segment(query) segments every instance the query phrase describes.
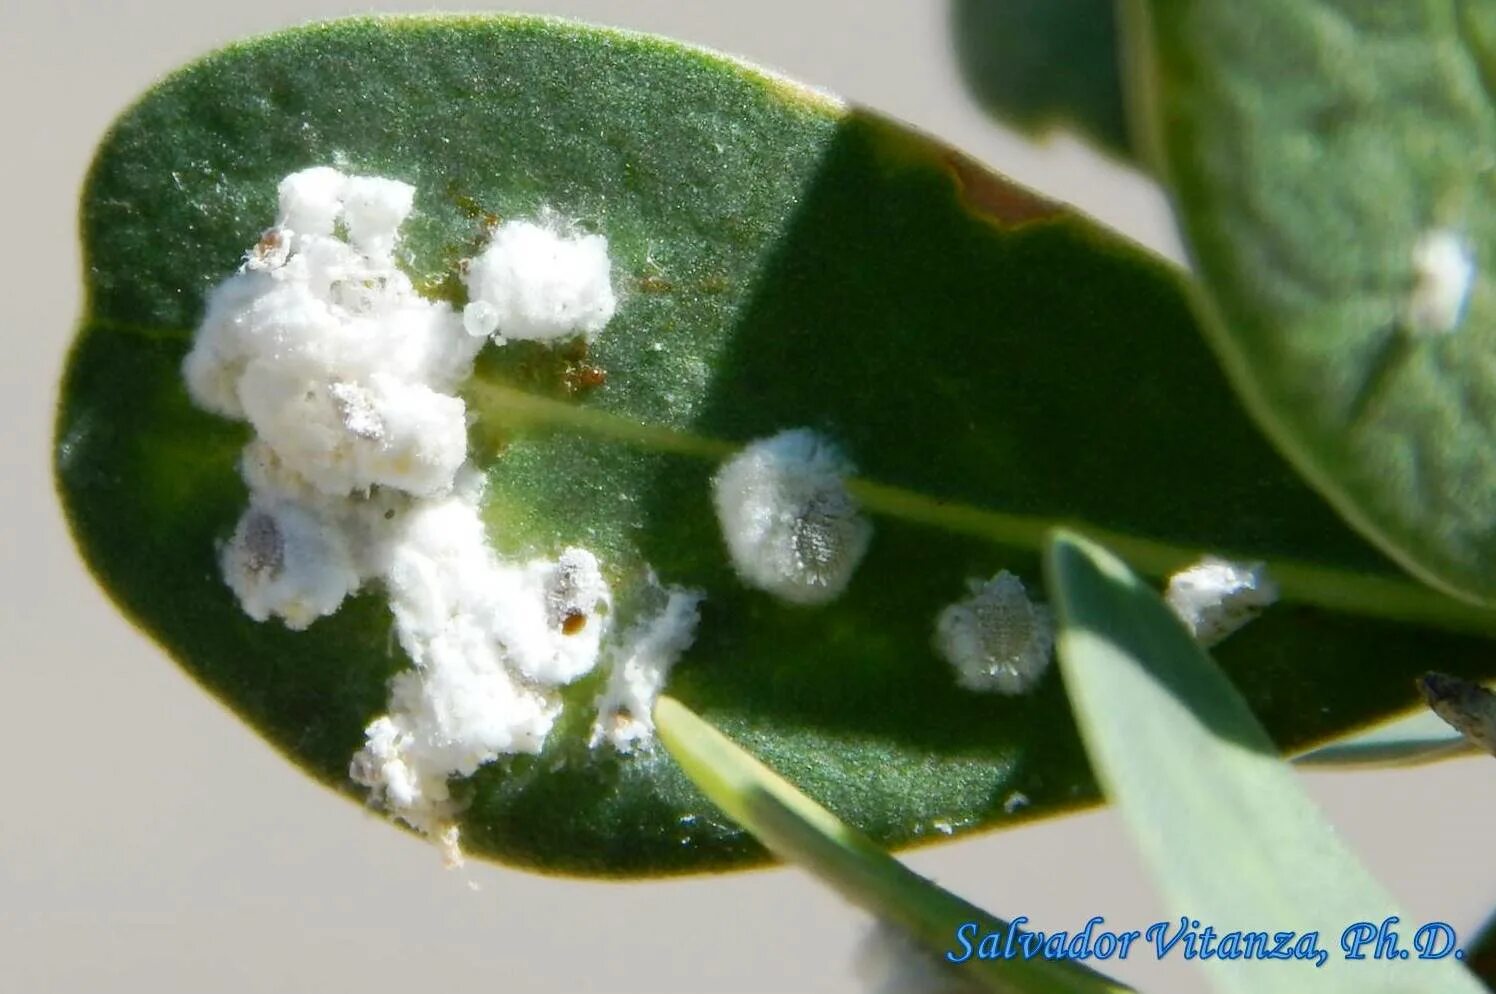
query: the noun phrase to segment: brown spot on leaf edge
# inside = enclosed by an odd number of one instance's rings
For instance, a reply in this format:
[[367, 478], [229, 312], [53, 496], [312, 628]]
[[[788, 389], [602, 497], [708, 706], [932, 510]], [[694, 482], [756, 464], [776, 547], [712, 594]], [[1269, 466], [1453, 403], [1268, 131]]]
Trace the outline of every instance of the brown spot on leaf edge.
[[951, 151], [944, 153], [943, 162], [955, 181], [959, 195], [970, 210], [1006, 227], [1015, 227], [1028, 223], [1060, 216], [1065, 212], [1063, 207], [1016, 184], [998, 177], [961, 153]]

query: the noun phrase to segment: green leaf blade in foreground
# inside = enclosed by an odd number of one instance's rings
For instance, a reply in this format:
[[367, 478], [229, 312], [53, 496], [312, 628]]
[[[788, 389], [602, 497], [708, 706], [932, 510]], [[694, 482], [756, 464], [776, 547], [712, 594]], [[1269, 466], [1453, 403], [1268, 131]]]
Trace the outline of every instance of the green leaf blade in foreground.
[[[707, 592], [697, 642], [672, 673], [669, 690], [886, 847], [922, 842], [1088, 804], [1096, 794], [1057, 680], [1018, 700], [964, 692], [930, 646], [935, 613], [966, 593], [965, 582], [1011, 569], [1037, 591], [1042, 538], [1056, 521], [1097, 528], [1140, 569], [1159, 577], [1208, 551], [1269, 561], [1286, 600], [1223, 646], [1221, 656], [1283, 748], [1303, 748], [1418, 704], [1413, 678], [1432, 667], [1477, 680], [1496, 676], [1496, 616], [1418, 587], [1350, 532], [1254, 431], [1200, 339], [1176, 274], [1133, 247], [906, 129], [712, 55], [660, 40], [527, 18], [347, 20], [230, 47], [166, 80], [120, 120], [98, 153], [81, 206], [88, 303], [62, 388], [56, 443], [58, 489], [83, 556], [117, 603], [195, 677], [316, 778], [361, 801], [346, 772], [368, 722], [385, 711], [389, 678], [406, 667], [379, 591], [363, 594], [301, 633], [246, 618], [220, 577], [215, 547], [230, 535], [247, 497], [234, 469], [245, 429], [192, 408], [178, 373], [206, 295], [274, 219], [276, 182], [290, 171], [326, 162], [415, 184], [416, 212], [404, 227], [412, 277], [436, 295], [482, 240], [487, 215], [519, 219], [549, 208], [608, 235], [621, 308], [587, 354], [516, 345], [486, 351], [468, 388], [470, 457], [486, 472], [489, 537], [509, 556], [552, 556], [573, 543], [596, 551], [622, 604], [647, 573]], [[710, 806], [661, 752], [625, 759], [586, 746], [600, 674], [575, 684], [543, 754], [493, 762], [456, 788], [471, 800], [460, 827], [467, 852], [543, 870], [616, 875], [698, 871], [761, 861], [763, 850]], [[744, 586], [729, 566], [711, 507], [710, 481], [722, 455], [753, 439], [803, 425], [833, 436], [860, 468], [852, 487], [875, 523], [871, 550], [843, 598], [819, 610], [788, 605]]]
[[1496, 152], [1496, 109], [1491, 100], [1496, 68], [1496, 15], [1488, 3], [1365, 4], [1350, 0], [1152, 0], [1127, 7], [1140, 21], [1142, 83], [1157, 148], [1208, 299], [1208, 328], [1236, 385], [1281, 448], [1362, 531], [1425, 579], [1474, 600], [1496, 601], [1496, 369], [1489, 360], [1496, 351], [1496, 216], [1490, 159]]
[[1475, 941], [1470, 944], [1468, 957], [1472, 971], [1489, 985], [1496, 984], [1496, 915], [1491, 915], [1480, 928]]
[[[855, 904], [913, 937], [937, 963], [946, 950], [957, 951], [953, 937], [960, 924], [978, 922], [979, 934], [1008, 933], [1011, 926], [913, 873], [764, 765], [683, 705], [667, 697], [660, 700], [655, 711], [662, 742], [696, 785], [727, 814], [755, 835], [776, 856], [812, 872]], [[1082, 966], [1064, 961], [1016, 959], [1010, 960], [973, 959], [952, 972], [1002, 994], [1115, 994], [1131, 990]]]
[[1087, 749], [1108, 798], [1117, 807], [1172, 910], [1212, 926], [1217, 931], [1318, 931], [1330, 961], [1321, 969], [1309, 962], [1285, 963], [1245, 959], [1205, 961], [1221, 991], [1254, 994], [1330, 992], [1403, 992], [1411, 989], [1479, 993], [1482, 986], [1454, 961], [1340, 962], [1339, 936], [1349, 924], [1397, 915], [1392, 898], [1360, 867], [1316, 809], [1241, 695], [1161, 600], [1112, 555], [1086, 541], [1059, 533], [1050, 546], [1047, 565], [1060, 623], [1059, 662]]

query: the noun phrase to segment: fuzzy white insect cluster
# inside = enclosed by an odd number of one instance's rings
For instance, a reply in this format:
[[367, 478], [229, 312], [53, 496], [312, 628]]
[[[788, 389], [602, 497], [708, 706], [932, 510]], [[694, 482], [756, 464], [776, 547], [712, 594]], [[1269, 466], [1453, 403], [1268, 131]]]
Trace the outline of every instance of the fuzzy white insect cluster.
[[1204, 647], [1215, 645], [1245, 625], [1278, 599], [1278, 590], [1262, 563], [1237, 563], [1209, 556], [1169, 577], [1164, 599]]
[[188, 390], [198, 405], [227, 417], [247, 420], [288, 470], [328, 497], [342, 497], [380, 485], [420, 496], [448, 487], [467, 450], [463, 401], [448, 394], [468, 373], [480, 343], [454, 333], [451, 308], [419, 296], [392, 257], [399, 227], [412, 208], [414, 190], [406, 184], [372, 177], [347, 177], [332, 168], [315, 168], [287, 177], [280, 186], [281, 219], [250, 253], [242, 269], [214, 290], [184, 369]]
[[463, 315], [469, 334], [521, 340], [550, 341], [582, 334], [590, 339], [600, 332], [611, 318], [617, 305], [610, 279], [607, 239], [594, 235], [569, 236], [554, 228], [520, 220], [498, 228], [487, 248], [470, 263], [466, 278], [471, 300]]
[[936, 617], [934, 643], [937, 653], [954, 667], [958, 684], [970, 690], [1015, 695], [1025, 692], [1040, 680], [1053, 658], [1054, 626], [1049, 607], [1031, 601], [1021, 580], [1005, 569], [987, 581], [968, 580], [969, 596], [943, 609]]
[[[539, 752], [560, 711], [559, 689], [595, 668], [611, 625], [612, 594], [593, 553], [567, 548], [556, 560], [507, 561], [493, 552], [482, 515], [482, 478], [467, 466], [466, 410], [456, 392], [487, 337], [553, 340], [599, 334], [615, 310], [606, 240], [524, 222], [502, 226], [466, 274], [474, 301], [464, 314], [419, 295], [397, 263], [401, 227], [414, 205], [414, 188], [398, 181], [317, 167], [290, 175], [279, 185], [280, 219], [248, 254], [243, 267], [214, 290], [183, 371], [192, 400], [208, 410], [250, 423], [256, 434], [240, 461], [251, 503], [221, 555], [225, 579], [250, 617], [303, 629], [367, 583], [379, 583], [388, 597], [398, 640], [415, 666], [391, 680], [388, 713], [373, 722], [349, 772], [392, 812], [458, 854], [448, 777], [465, 776], [502, 755]], [[644, 729], [626, 740], [629, 748], [648, 738], [647, 708], [670, 665], [692, 640], [697, 597], [681, 608], [673, 596], [660, 622], [634, 641], [615, 678], [646, 717]]]
[[1412, 252], [1414, 284], [1406, 305], [1405, 319], [1412, 328], [1421, 332], [1445, 333], [1454, 330], [1463, 318], [1476, 274], [1476, 265], [1468, 241], [1450, 229], [1441, 228], [1425, 232], [1414, 245]]
[[722, 467], [713, 481], [716, 512], [732, 564], [745, 583], [795, 604], [818, 605], [830, 602], [843, 593], [869, 545], [873, 529], [844, 483], [853, 468], [832, 441], [810, 429], [798, 427], [749, 444]]

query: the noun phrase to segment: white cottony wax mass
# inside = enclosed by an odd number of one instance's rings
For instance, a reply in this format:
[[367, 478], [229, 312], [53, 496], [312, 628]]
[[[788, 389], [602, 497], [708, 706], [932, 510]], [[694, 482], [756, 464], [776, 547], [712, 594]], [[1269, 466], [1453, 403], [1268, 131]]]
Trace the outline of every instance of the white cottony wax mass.
[[325, 494], [345, 495], [379, 485], [423, 497], [447, 490], [467, 455], [465, 409], [462, 400], [385, 374], [373, 374], [365, 383], [307, 381], [296, 375], [286, 375], [273, 363], [258, 359], [248, 365], [240, 381], [240, 393], [248, 418], [264, 441], [288, 467]]
[[1241, 628], [1278, 600], [1278, 590], [1262, 563], [1237, 563], [1215, 557], [1206, 557], [1191, 566], [1172, 575], [1165, 590], [1165, 600], [1201, 644], [1208, 647], [1218, 643]]
[[[364, 239], [349, 243], [332, 232], [332, 221], [345, 217], [341, 200], [314, 201], [308, 185], [321, 197], [334, 187], [320, 168], [314, 185], [290, 176], [282, 185], [282, 219], [249, 254], [244, 267], [213, 290], [183, 369], [189, 392], [199, 405], [228, 417], [246, 418], [239, 385], [246, 366], [258, 359], [269, 361], [285, 377], [300, 377], [304, 382], [362, 381], [377, 372], [446, 393], [469, 375], [478, 344], [462, 333], [449, 305], [422, 298], [388, 255], [410, 203], [410, 187], [389, 180], [386, 200], [355, 226]], [[291, 226], [297, 221], [314, 227], [304, 232]]]
[[843, 592], [870, 544], [872, 527], [845, 486], [853, 467], [830, 440], [810, 429], [794, 429], [751, 443], [723, 466], [713, 480], [715, 509], [732, 564], [745, 583], [796, 604], [815, 605], [831, 602]]
[[1469, 242], [1454, 231], [1440, 228], [1423, 233], [1412, 249], [1413, 288], [1406, 303], [1406, 320], [1416, 331], [1442, 333], [1454, 330], [1462, 320], [1477, 271]]
[[464, 494], [422, 503], [406, 514], [389, 545], [384, 577], [400, 643], [416, 667], [392, 681], [389, 713], [368, 726], [366, 747], [352, 761], [353, 779], [372, 788], [390, 811], [428, 832], [450, 814], [447, 777], [468, 775], [502, 754], [539, 752], [560, 708], [547, 688], [527, 685], [509, 665], [514, 652], [545, 656], [556, 648], [542, 628], [547, 605], [540, 588], [526, 589], [523, 568], [503, 564], [489, 547], [476, 500]]
[[342, 531], [313, 511], [285, 501], [256, 501], [245, 513], [224, 550], [222, 560], [225, 579], [239, 599], [246, 614], [260, 622], [277, 615], [292, 629], [304, 629], [317, 618], [332, 614], [361, 582]]
[[507, 222], [496, 229], [487, 248], [469, 263], [466, 280], [471, 300], [465, 313], [467, 331], [472, 335], [512, 340], [548, 341], [581, 336], [592, 338], [610, 321], [616, 309], [607, 239], [598, 235], [573, 235], [528, 221]]
[[955, 668], [958, 683], [969, 690], [1013, 695], [1025, 692], [1038, 682], [1050, 665], [1053, 655], [1054, 627], [1050, 609], [1031, 601], [1021, 580], [1005, 570], [989, 580], [968, 581], [970, 596], [943, 609], [936, 619], [934, 643], [937, 652]]
[[[400, 227], [414, 207], [415, 190], [405, 182], [317, 167], [290, 175], [279, 185], [280, 219], [247, 255], [243, 267], [213, 290], [183, 371], [189, 394], [200, 407], [250, 423], [256, 434], [239, 463], [252, 501], [220, 556], [225, 579], [248, 615], [302, 629], [372, 582], [387, 594], [399, 643], [413, 665], [390, 682], [387, 713], [371, 721], [349, 772], [386, 810], [433, 837], [452, 863], [461, 859], [449, 778], [467, 776], [500, 756], [540, 752], [561, 710], [559, 689], [595, 669], [612, 630], [612, 594], [596, 555], [583, 548], [566, 548], [554, 559], [506, 560], [493, 550], [482, 515], [482, 477], [467, 465], [466, 409], [456, 393], [487, 336], [546, 339], [599, 333], [615, 310], [606, 240], [524, 222], [504, 225], [468, 271], [474, 302], [463, 315], [419, 295], [396, 263]], [[674, 661], [691, 641], [700, 595], [674, 592], [661, 616], [614, 647], [613, 695], [604, 697], [610, 741], [624, 752], [650, 736], [649, 709]]]
[[609, 682], [598, 703], [597, 714], [590, 741], [593, 746], [607, 740], [620, 753], [629, 753], [652, 744], [654, 733], [653, 708], [675, 664], [694, 642], [703, 592], [671, 587], [665, 607], [656, 615], [637, 625], [626, 634], [622, 644], [613, 650]]

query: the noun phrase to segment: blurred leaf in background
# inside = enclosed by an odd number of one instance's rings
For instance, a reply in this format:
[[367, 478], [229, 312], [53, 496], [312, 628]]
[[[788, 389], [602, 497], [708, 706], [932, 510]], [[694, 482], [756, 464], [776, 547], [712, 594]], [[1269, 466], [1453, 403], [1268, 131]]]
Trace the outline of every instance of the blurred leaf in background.
[[1003, 123], [1034, 135], [1054, 130], [1074, 130], [1105, 151], [1126, 161], [1134, 158], [1127, 123], [1118, 46], [1118, 24], [1113, 0], [950, 0], [949, 19], [952, 42], [964, 82], [973, 95]]
[[1285, 454], [1358, 528], [1421, 578], [1475, 601], [1496, 602], [1496, 329], [1496, 248], [1495, 171], [1496, 6], [1488, 3], [1366, 3], [1355, 0], [1143, 0], [1126, 4], [1139, 101], [1204, 292], [1199, 297], [1205, 329], [1247, 406]]

